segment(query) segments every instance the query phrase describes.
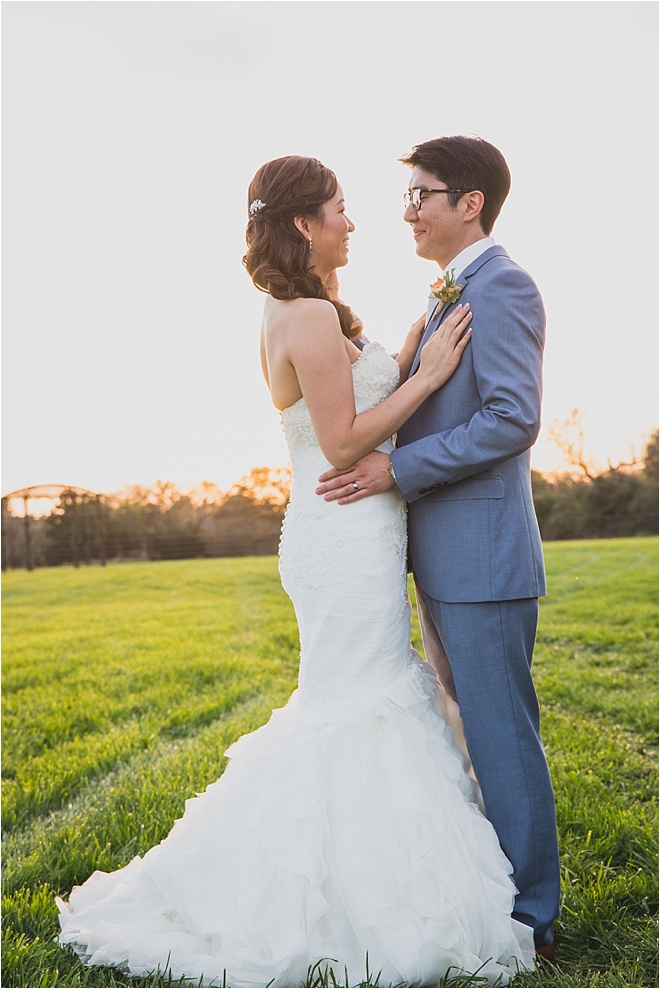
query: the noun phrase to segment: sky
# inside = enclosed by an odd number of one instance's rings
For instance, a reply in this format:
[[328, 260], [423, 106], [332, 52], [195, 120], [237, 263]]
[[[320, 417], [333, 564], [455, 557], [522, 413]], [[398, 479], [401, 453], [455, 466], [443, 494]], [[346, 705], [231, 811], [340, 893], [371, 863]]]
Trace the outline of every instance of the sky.
[[548, 434], [579, 409], [588, 457], [599, 468], [638, 457], [658, 420], [657, 161], [657, 2], [410, 2], [88, 2], [2, 2], [2, 163], [3, 495], [30, 485], [67, 484], [105, 493], [166, 479], [184, 488], [209, 480], [225, 490], [256, 465], [282, 466], [288, 458], [281, 428], [261, 375], [257, 346], [263, 299], [243, 269], [247, 185], [262, 162], [290, 153], [316, 156], [338, 174], [356, 230], [351, 239], [350, 265], [340, 273], [341, 295], [362, 318], [369, 336], [395, 352], [414, 319], [423, 312], [436, 265], [416, 257], [411, 232], [401, 218], [409, 171], [397, 159], [414, 145], [443, 134], [476, 133], [501, 148], [512, 170], [512, 190], [495, 227], [494, 236], [535, 279], [545, 299], [548, 319], [543, 430], [533, 452], [533, 467], [546, 472], [562, 468], [562, 456]]

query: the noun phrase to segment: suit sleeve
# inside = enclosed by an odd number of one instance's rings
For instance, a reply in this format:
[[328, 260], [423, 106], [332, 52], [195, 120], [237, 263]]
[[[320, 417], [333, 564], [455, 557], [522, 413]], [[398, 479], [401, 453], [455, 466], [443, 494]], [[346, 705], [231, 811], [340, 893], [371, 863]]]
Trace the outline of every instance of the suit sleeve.
[[530, 448], [537, 438], [540, 428], [542, 388], [542, 362], [545, 331], [545, 313], [538, 289], [529, 274], [511, 262], [490, 275], [473, 304], [474, 322], [471, 344], [473, 366], [481, 407], [468, 420], [454, 428], [438, 431], [393, 451], [392, 462], [398, 485], [407, 501], [413, 502], [437, 487], [455, 482], [492, 468]]

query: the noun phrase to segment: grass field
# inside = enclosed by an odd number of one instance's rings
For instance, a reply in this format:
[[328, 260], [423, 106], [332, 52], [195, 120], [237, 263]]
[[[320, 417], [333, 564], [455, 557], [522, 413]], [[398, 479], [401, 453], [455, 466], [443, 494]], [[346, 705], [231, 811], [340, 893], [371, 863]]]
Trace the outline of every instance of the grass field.
[[[165, 837], [186, 799], [219, 776], [224, 766], [223, 751], [234, 738], [265, 723], [272, 708], [283, 704], [295, 685], [299, 645], [292, 607], [281, 589], [274, 557], [132, 564], [8, 573], [4, 576], [5, 628], [3, 675], [4, 933], [3, 987], [169, 985], [166, 979], [130, 980], [109, 969], [87, 969], [54, 942], [58, 928], [53, 894], [66, 893], [95, 869], [113, 870]], [[516, 979], [520, 987], [657, 987], [657, 893], [656, 824], [657, 706], [657, 539], [642, 538], [546, 544], [550, 596], [543, 601], [535, 664], [545, 741], [556, 790], [563, 869], [563, 907], [557, 935], [560, 964]]]

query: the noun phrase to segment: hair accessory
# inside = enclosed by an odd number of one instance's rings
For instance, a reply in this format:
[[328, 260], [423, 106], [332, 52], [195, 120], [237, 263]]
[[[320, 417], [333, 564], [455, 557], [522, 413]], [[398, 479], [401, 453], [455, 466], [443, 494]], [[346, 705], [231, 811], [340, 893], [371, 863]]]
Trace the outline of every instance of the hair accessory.
[[259, 199], [255, 199], [249, 206], [249, 210], [250, 216], [253, 216], [265, 207], [265, 203]]

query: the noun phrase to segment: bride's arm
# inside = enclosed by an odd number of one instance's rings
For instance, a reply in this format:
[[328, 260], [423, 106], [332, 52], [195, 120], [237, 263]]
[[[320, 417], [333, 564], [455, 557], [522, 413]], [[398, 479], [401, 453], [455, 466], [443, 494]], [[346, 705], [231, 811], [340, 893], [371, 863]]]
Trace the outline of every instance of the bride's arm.
[[467, 329], [471, 316], [467, 307], [459, 307], [425, 345], [418, 371], [383, 402], [366, 412], [356, 415], [351, 366], [336, 312], [331, 304], [322, 300], [299, 300], [288, 328], [289, 344], [286, 352], [296, 374], [322, 450], [329, 462], [338, 468], [347, 467], [390, 437], [410, 416], [430, 394], [447, 381], [457, 366], [470, 335]]

